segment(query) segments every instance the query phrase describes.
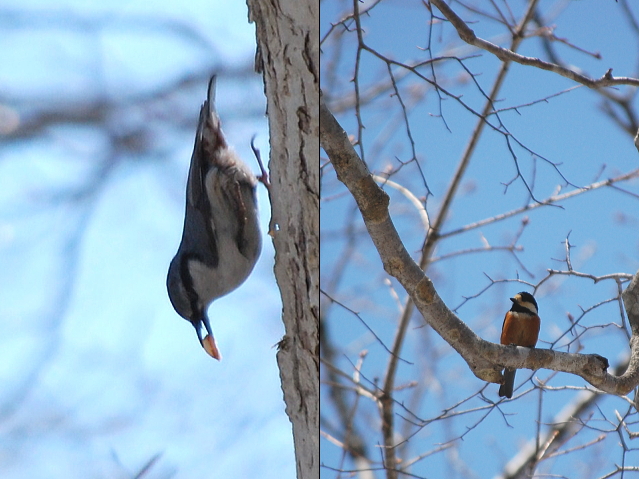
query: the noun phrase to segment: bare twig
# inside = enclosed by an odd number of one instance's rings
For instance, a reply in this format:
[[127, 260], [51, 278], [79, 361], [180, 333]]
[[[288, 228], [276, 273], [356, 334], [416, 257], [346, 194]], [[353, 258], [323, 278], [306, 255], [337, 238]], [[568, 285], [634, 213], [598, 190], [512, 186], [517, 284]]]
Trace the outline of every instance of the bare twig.
[[598, 88], [611, 86], [626, 85], [639, 86], [639, 79], [626, 77], [613, 77], [611, 68], [598, 79], [593, 79], [575, 71], [556, 64], [547, 62], [537, 58], [524, 56], [515, 52], [512, 48], [508, 49], [501, 47], [481, 38], [476, 36], [473, 30], [442, 0], [431, 0], [431, 3], [437, 7], [456, 29], [460, 38], [467, 43], [492, 53], [504, 62], [514, 62], [553, 72], [591, 88]]

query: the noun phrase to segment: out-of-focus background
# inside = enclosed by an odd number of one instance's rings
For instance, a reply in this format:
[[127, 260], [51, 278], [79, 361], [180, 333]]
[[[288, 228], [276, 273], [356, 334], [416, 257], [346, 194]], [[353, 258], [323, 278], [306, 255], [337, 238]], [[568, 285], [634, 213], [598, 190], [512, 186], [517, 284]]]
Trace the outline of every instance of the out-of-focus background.
[[[224, 361], [217, 363], [201, 349], [192, 326], [173, 311], [164, 288], [167, 267], [178, 246], [183, 222], [185, 185], [198, 114], [211, 73], [218, 73], [217, 105], [228, 140], [255, 171], [259, 171], [249, 145], [253, 134], [265, 160], [268, 156], [268, 135], [262, 81], [254, 72], [255, 34], [244, 3], [216, 0], [184, 3], [127, 1], [101, 2], [1, 2], [0, 7], [0, 370], [0, 468], [3, 478], [93, 478], [248, 477], [277, 478], [295, 476], [291, 427], [284, 410], [274, 346], [282, 335], [279, 293], [272, 273], [273, 248], [265, 234], [262, 255], [251, 277], [237, 291], [215, 302], [208, 312]], [[260, 186], [261, 221], [266, 232], [269, 210], [266, 192]]]

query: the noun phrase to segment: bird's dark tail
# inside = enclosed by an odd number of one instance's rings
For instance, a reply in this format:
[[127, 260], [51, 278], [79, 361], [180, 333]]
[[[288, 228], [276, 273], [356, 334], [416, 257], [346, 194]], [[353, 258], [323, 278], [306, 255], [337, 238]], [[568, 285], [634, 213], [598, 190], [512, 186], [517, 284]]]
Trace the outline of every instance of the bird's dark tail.
[[504, 397], [511, 398], [513, 394], [514, 383], [516, 374], [516, 369], [506, 368], [504, 372], [504, 383], [500, 386], [499, 391], [499, 396]]
[[205, 158], [215, 163], [220, 155], [221, 151], [227, 149], [228, 145], [221, 129], [220, 120], [217, 113], [215, 104], [216, 92], [216, 77], [214, 74], [209, 81], [207, 93], [207, 98], [201, 108], [196, 140], [196, 149], [200, 147]]

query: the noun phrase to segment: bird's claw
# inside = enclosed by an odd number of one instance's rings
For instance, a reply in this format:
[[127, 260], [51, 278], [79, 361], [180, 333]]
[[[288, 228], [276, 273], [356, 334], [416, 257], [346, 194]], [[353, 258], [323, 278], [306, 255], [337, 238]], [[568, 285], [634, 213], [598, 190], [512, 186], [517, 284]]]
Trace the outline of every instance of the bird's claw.
[[253, 151], [259, 166], [261, 174], [257, 178], [267, 189], [270, 194], [270, 186], [271, 186], [268, 173], [265, 168], [262, 161], [261, 156], [259, 149], [255, 146], [254, 141], [257, 135], [254, 135], [251, 140], [251, 147]]
[[[254, 142], [256, 135], [254, 135], [251, 140], [251, 147], [260, 168], [261, 173], [260, 176], [257, 176], [257, 180], [263, 184], [267, 188], [269, 199], [272, 205], [271, 196], [271, 185], [268, 173], [265, 168], [261, 158], [260, 150], [255, 146]], [[269, 229], [268, 233], [271, 237], [275, 237], [275, 231], [279, 229], [274, 219], [273, 214], [272, 206], [271, 205], [271, 219], [269, 223]]]

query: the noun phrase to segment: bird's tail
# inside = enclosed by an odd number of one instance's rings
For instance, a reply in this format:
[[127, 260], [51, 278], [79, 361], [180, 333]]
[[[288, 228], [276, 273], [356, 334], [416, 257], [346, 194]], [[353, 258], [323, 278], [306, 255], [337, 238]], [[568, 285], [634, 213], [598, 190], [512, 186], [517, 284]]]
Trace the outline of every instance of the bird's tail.
[[205, 116], [208, 116], [209, 127], [214, 130], [219, 130], [220, 126], [215, 104], [216, 88], [216, 75], [213, 75], [209, 81], [207, 93], [207, 98], [203, 106], [203, 110], [205, 111]]
[[219, 158], [224, 163], [224, 156], [220, 153], [228, 149], [228, 145], [222, 131], [219, 117], [217, 113], [215, 104], [216, 88], [216, 77], [214, 74], [209, 81], [207, 94], [207, 98], [201, 108], [196, 136], [195, 149], [205, 158], [210, 160], [215, 164]]
[[504, 397], [511, 398], [513, 394], [514, 382], [515, 381], [516, 369], [506, 368], [504, 372], [504, 383], [500, 386], [499, 391], [499, 396]]

